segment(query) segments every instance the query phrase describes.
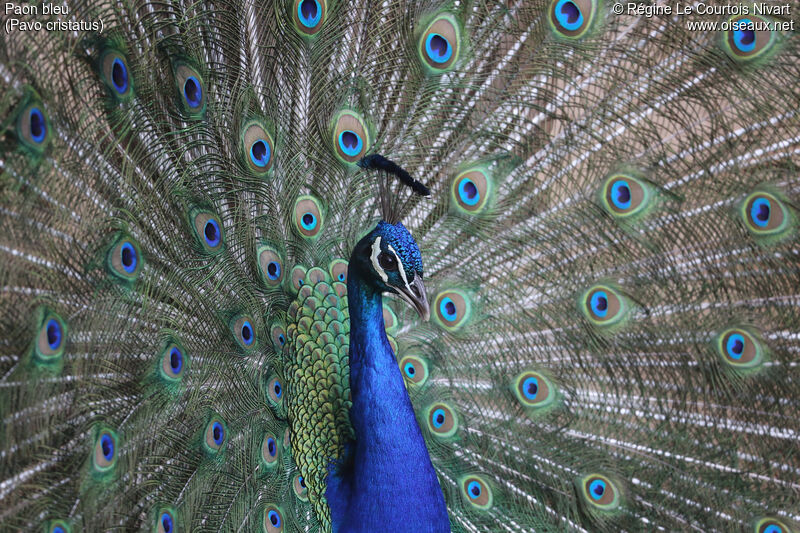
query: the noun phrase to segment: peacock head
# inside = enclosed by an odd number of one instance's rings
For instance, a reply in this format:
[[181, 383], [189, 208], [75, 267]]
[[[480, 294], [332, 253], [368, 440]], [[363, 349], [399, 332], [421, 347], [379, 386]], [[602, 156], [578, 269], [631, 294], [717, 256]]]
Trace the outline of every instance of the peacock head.
[[349, 268], [356, 271], [358, 278], [373, 289], [381, 293], [388, 292], [396, 294], [413, 307], [426, 322], [430, 316], [430, 311], [423, 282], [423, 268], [420, 250], [410, 233], [401, 223], [393, 224], [381, 221], [376, 228], [359, 241], [355, 247], [350, 259]]

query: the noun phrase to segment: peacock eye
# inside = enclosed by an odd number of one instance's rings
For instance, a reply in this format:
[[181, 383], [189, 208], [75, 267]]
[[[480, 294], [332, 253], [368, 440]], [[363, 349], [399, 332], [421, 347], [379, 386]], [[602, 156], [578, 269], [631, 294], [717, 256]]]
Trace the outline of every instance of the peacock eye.
[[398, 267], [396, 259], [393, 254], [385, 252], [381, 252], [378, 257], [379, 265], [385, 270], [397, 270]]

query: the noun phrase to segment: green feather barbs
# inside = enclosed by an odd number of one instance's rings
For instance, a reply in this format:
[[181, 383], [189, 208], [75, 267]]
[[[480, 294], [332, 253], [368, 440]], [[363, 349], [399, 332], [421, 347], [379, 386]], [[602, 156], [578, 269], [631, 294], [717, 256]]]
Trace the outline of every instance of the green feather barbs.
[[418, 41], [418, 52], [422, 63], [431, 73], [441, 73], [449, 70], [457, 63], [461, 50], [461, 30], [460, 25], [455, 17], [448, 13], [442, 13], [437, 16], [429, 23], [421, 34]]

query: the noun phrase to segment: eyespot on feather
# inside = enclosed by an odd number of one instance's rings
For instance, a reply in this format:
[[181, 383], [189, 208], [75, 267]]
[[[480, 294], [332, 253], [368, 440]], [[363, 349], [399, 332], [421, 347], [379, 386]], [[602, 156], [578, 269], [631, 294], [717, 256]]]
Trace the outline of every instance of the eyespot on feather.
[[754, 533], [793, 533], [793, 531], [785, 522], [773, 517], [764, 517], [755, 520], [753, 529]]
[[601, 198], [603, 208], [614, 217], [623, 218], [630, 218], [642, 213], [649, 205], [652, 193], [648, 184], [634, 176], [622, 174], [614, 174], [605, 180], [602, 189]]
[[257, 250], [259, 269], [263, 283], [268, 287], [273, 288], [280, 286], [284, 278], [284, 263], [282, 258], [274, 248], [266, 245], [261, 245]]
[[427, 410], [427, 424], [429, 429], [435, 436], [444, 438], [453, 436], [458, 429], [458, 420], [453, 409], [449, 405], [442, 402], [438, 402], [430, 406]]
[[257, 346], [256, 332], [253, 320], [250, 316], [246, 315], [239, 316], [232, 322], [231, 327], [232, 332], [237, 343], [245, 352], [249, 352]]
[[38, 312], [38, 332], [34, 346], [34, 356], [41, 363], [50, 363], [59, 359], [63, 356], [67, 335], [67, 330], [66, 325], [59, 315], [45, 308], [40, 308]]
[[401, 359], [399, 364], [404, 377], [408, 383], [418, 386], [423, 386], [428, 377], [428, 366], [426, 361], [421, 357], [413, 355], [407, 355]]
[[295, 292], [300, 290], [300, 288], [307, 282], [305, 281], [306, 277], [307, 269], [302, 265], [297, 265], [292, 268], [290, 276], [290, 280], [291, 286]]
[[214, 415], [207, 424], [204, 432], [203, 445], [206, 452], [212, 455], [218, 453], [225, 443], [227, 438], [227, 428], [225, 422], [221, 417]]
[[184, 374], [185, 369], [189, 363], [184, 350], [176, 341], [170, 341], [162, 352], [161, 357], [161, 363], [159, 367], [160, 375], [169, 382], [175, 382], [181, 380]]
[[117, 461], [117, 435], [109, 429], [99, 429], [95, 441], [93, 456], [93, 466], [96, 473], [105, 473], [113, 469]]
[[580, 39], [586, 36], [593, 26], [599, 10], [598, 0], [552, 0], [548, 12], [548, 19], [551, 27], [557, 36], [569, 39]]
[[282, 382], [276, 375], [268, 381], [267, 386], [267, 393], [269, 398], [273, 404], [278, 405], [282, 405], [283, 401], [284, 391]]
[[746, 63], [767, 56], [774, 50], [777, 39], [777, 34], [775, 30], [766, 28], [770, 27], [772, 21], [759, 15], [750, 14], [731, 17], [727, 22], [728, 29], [723, 32], [723, 49], [730, 58], [741, 63]]
[[346, 164], [354, 164], [364, 157], [369, 149], [371, 144], [370, 134], [366, 123], [363, 117], [354, 111], [344, 110], [338, 113], [333, 121], [332, 136], [332, 143], [335, 154], [339, 160]]
[[268, 467], [273, 467], [276, 465], [279, 458], [279, 450], [277, 437], [272, 433], [267, 433], [262, 441], [261, 454], [261, 458], [264, 464]]
[[601, 474], [593, 473], [579, 479], [576, 484], [580, 494], [585, 502], [596, 508], [606, 511], [612, 511], [617, 509], [620, 504], [620, 492], [618, 487], [607, 477]]
[[272, 137], [266, 130], [264, 126], [258, 122], [253, 121], [248, 123], [245, 127], [241, 137], [242, 149], [247, 167], [252, 173], [258, 176], [265, 176], [273, 166], [274, 144]]
[[329, 272], [333, 281], [336, 282], [346, 283], [347, 277], [348, 262], [342, 259], [334, 259], [329, 265]]
[[546, 377], [538, 372], [530, 371], [525, 371], [520, 374], [513, 380], [512, 385], [513, 391], [518, 400], [523, 407], [539, 409], [547, 407], [553, 404], [556, 398], [556, 389], [552, 382]]
[[128, 235], [120, 233], [114, 239], [107, 255], [106, 262], [107, 270], [112, 276], [121, 281], [131, 282], [137, 279], [141, 272], [141, 268], [143, 264], [143, 257], [138, 243]]
[[294, 208], [294, 226], [301, 236], [305, 238], [312, 239], [317, 237], [321, 231], [323, 226], [323, 217], [321, 205], [317, 199], [312, 196], [307, 195], [303, 195], [296, 200]]
[[461, 488], [462, 498], [473, 507], [483, 510], [487, 510], [491, 508], [493, 503], [493, 494], [489, 485], [482, 476], [474, 475], [470, 475], [461, 478], [459, 483]]
[[293, 0], [291, 12], [293, 24], [298, 33], [305, 37], [310, 37], [317, 34], [321, 29], [325, 23], [328, 9], [326, 0]]
[[36, 154], [42, 154], [52, 138], [50, 121], [46, 111], [37, 97], [29, 93], [25, 98], [17, 117], [15, 130], [17, 139], [21, 142], [24, 147]]
[[716, 349], [723, 361], [732, 367], [743, 370], [759, 367], [764, 362], [764, 348], [761, 341], [752, 333], [742, 328], [731, 328], [722, 332], [717, 338], [716, 345]]
[[268, 504], [265, 509], [263, 520], [263, 529], [264, 533], [279, 533], [283, 531], [283, 515], [281, 510], [273, 504]]
[[457, 331], [468, 321], [471, 316], [471, 304], [469, 296], [463, 291], [459, 289], [449, 289], [439, 292], [433, 301], [433, 316], [436, 322], [445, 329], [449, 331]]
[[177, 62], [174, 67], [174, 72], [179, 98], [185, 113], [192, 117], [199, 117], [205, 112], [206, 104], [206, 89], [202, 78], [197, 70], [182, 62]]
[[277, 353], [281, 353], [283, 349], [287, 342], [286, 332], [282, 325], [274, 322], [270, 329], [270, 335], [275, 349]]
[[207, 210], [194, 210], [191, 215], [192, 225], [196, 238], [205, 253], [213, 255], [221, 252], [224, 248], [224, 234], [222, 224], [218, 216]]
[[423, 64], [433, 73], [439, 73], [444, 72], [452, 68], [458, 60], [461, 46], [460, 25], [454, 16], [448, 13], [442, 13], [434, 18], [420, 35], [418, 46], [418, 52]]
[[48, 533], [72, 533], [72, 530], [69, 524], [64, 520], [56, 519], [58, 520], [52, 520], [47, 522], [45, 526], [45, 531]]
[[628, 307], [625, 299], [619, 291], [607, 285], [598, 284], [585, 291], [580, 300], [580, 305], [581, 311], [586, 317], [590, 321], [596, 326], [606, 328], [620, 323], [627, 313]]
[[754, 235], [775, 237], [785, 233], [789, 229], [791, 217], [786, 206], [775, 195], [765, 192], [754, 192], [747, 197], [742, 206], [742, 216], [748, 230]]
[[133, 94], [133, 82], [128, 65], [127, 59], [123, 53], [117, 50], [108, 48], [104, 51], [101, 56], [99, 61], [101, 76], [111, 95], [116, 99], [122, 101], [129, 99]]
[[174, 510], [170, 508], [159, 508], [155, 514], [155, 522], [153, 530], [157, 533], [177, 533], [178, 531], [177, 523]]
[[493, 182], [489, 175], [488, 171], [482, 168], [473, 168], [457, 174], [451, 185], [451, 199], [459, 210], [471, 214], [476, 214], [481, 212], [487, 207], [489, 199], [493, 191]]
[[296, 473], [293, 479], [293, 489], [297, 497], [302, 501], [308, 501], [308, 493], [306, 485], [301, 473]]

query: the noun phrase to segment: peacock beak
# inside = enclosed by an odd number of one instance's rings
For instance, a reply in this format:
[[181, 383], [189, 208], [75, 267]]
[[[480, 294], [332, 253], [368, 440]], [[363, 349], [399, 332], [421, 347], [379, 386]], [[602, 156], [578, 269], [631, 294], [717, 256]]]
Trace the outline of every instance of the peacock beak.
[[430, 310], [423, 281], [421, 275], [416, 275], [411, 283], [407, 283], [405, 287], [396, 287], [397, 294], [417, 311], [421, 318], [427, 322], [430, 317]]

